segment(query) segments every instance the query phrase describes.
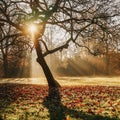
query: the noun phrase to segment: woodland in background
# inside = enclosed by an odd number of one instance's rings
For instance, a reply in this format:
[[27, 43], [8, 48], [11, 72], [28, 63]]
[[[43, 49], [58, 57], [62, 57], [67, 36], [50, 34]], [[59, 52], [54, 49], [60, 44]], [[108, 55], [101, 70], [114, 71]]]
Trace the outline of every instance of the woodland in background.
[[[98, 56], [94, 56], [88, 53], [86, 56], [82, 57], [78, 54], [75, 56], [70, 58], [64, 57], [66, 58], [62, 59], [62, 55], [60, 56], [56, 55], [58, 54], [54, 55], [53, 55], [47, 58], [47, 62], [53, 72], [55, 76], [60, 77], [69, 76], [73, 77], [75, 76], [79, 77], [84, 76], [119, 76], [120, 74], [120, 53], [110, 53], [109, 56], [109, 66], [107, 63], [105, 56], [103, 55]], [[11, 59], [9, 60], [8, 75], [10, 77], [32, 77], [30, 76], [31, 66], [31, 57], [27, 55], [28, 56], [23, 58], [16, 60], [18, 61], [14, 61]], [[5, 77], [4, 74], [2, 61], [0, 64], [0, 77]], [[30, 52], [29, 54], [31, 54]], [[60, 54], [62, 54], [61, 52]], [[52, 63], [51, 61], [52, 59]]]

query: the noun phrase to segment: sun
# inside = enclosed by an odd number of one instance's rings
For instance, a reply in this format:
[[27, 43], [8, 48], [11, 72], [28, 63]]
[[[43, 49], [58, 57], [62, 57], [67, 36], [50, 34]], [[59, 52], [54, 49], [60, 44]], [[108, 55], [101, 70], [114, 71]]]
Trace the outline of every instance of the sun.
[[29, 28], [27, 30], [31, 37], [31, 39], [35, 39], [34, 38], [37, 32], [37, 26], [34, 24], [29, 24], [27, 28]]
[[35, 34], [37, 31], [37, 26], [34, 24], [30, 24], [28, 28], [30, 33], [33, 34]]

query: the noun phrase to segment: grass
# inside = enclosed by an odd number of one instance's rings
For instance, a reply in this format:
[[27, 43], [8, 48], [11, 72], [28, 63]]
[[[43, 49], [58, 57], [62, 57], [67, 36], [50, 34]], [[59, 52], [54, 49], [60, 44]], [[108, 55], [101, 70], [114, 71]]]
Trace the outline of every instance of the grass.
[[[63, 86], [79, 85], [94, 85], [109, 86], [120, 86], [120, 77], [56, 77], [57, 81]], [[45, 78], [5, 78], [7, 79], [3, 78], [3, 80], [1, 77], [0, 82], [1, 83], [10, 83], [25, 84], [32, 84], [47, 85], [47, 82]]]
[[[62, 86], [61, 88], [57, 89], [48, 90], [48, 89], [47, 85], [42, 85], [24, 84], [2, 83], [0, 85], [0, 119], [3, 120], [120, 120], [120, 86], [107, 86], [103, 84], [103, 85], [98, 86], [97, 83], [93, 85], [86, 85], [88, 84], [80, 85], [75, 86], [77, 85]], [[52, 93], [51, 95], [48, 93]]]

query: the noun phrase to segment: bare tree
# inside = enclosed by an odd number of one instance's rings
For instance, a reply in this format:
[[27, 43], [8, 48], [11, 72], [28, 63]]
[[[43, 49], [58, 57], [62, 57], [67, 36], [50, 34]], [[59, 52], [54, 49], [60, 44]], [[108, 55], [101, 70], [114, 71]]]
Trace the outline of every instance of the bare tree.
[[[8, 24], [19, 33], [20, 33], [27, 37], [30, 36], [33, 38], [33, 42], [36, 50], [37, 57], [37, 61], [41, 66], [47, 79], [49, 87], [54, 87], [58, 86], [58, 85], [53, 76], [44, 58], [48, 55], [64, 49], [67, 49], [71, 44], [75, 44], [80, 47], [84, 47], [90, 52], [96, 55], [96, 53], [92, 51], [91, 50], [88, 46], [81, 44], [82, 40], [84, 43], [84, 38], [88, 37], [89, 33], [96, 33], [92, 31], [94, 31], [95, 25], [99, 30], [103, 31], [108, 32], [108, 27], [106, 27], [106, 24], [110, 26], [111, 26], [111, 20], [107, 20], [110, 19], [115, 20], [114, 18], [118, 16], [119, 16], [119, 3], [117, 0], [113, 1], [109, 0], [59, 0], [42, 0], [44, 1], [36, 0], [7, 0], [7, 3], [5, 0], [1, 0], [0, 3], [0, 15], [2, 16], [0, 19], [0, 23], [6, 23]], [[55, 35], [54, 39], [56, 39], [55, 43], [54, 48], [50, 49], [49, 45], [46, 41], [45, 36], [47, 36], [46, 31], [50, 30], [49, 29], [49, 26], [53, 26], [57, 29], [59, 29], [59, 33], [58, 36]], [[30, 35], [28, 30], [24, 29], [31, 24], [35, 24], [36, 25], [38, 30], [33, 34], [35, 35]], [[78, 41], [79, 38], [83, 38], [81, 40]], [[89, 38], [92, 38], [90, 34]], [[94, 40], [98, 41], [98, 38]], [[102, 34], [98, 34], [99, 36]]]

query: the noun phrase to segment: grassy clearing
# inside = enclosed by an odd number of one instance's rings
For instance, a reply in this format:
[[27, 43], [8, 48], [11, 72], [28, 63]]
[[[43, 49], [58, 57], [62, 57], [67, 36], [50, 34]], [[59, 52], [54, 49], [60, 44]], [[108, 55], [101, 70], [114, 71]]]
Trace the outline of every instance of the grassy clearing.
[[55, 120], [120, 120], [120, 87], [118, 86], [90, 86], [86, 85], [82, 86], [64, 86], [60, 88], [58, 89], [60, 90], [54, 89], [53, 91], [53, 95], [55, 90], [57, 95], [53, 97], [47, 97], [48, 95], [48, 87], [45, 85], [41, 85], [21, 84], [0, 84], [0, 118], [3, 120]]
[[60, 85], [94, 85], [109, 86], [120, 86], [120, 77], [60, 77], [56, 79], [62, 84]]
[[[56, 80], [63, 86], [83, 85], [94, 85], [109, 86], [120, 86], [120, 77], [56, 77]], [[43, 85], [47, 85], [47, 82], [45, 78], [8, 78], [4, 79], [5, 78], [1, 79], [0, 78], [0, 83], [9, 83], [24, 84], [34, 84]]]

